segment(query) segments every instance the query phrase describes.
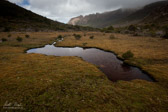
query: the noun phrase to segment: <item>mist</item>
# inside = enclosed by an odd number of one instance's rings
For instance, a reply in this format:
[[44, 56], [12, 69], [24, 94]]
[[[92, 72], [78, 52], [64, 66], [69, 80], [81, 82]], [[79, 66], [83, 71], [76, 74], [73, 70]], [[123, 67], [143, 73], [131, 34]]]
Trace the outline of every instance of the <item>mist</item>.
[[100, 12], [98, 13], [115, 10], [119, 8], [139, 8], [144, 6], [153, 2], [160, 1], [164, 1], [162, 0], [98, 0], [100, 1], [96, 0], [10, 0], [8, 1], [13, 2], [27, 9], [44, 16], [51, 19], [56, 20], [61, 22], [66, 23], [73, 17], [75, 17], [81, 15], [85, 15]]

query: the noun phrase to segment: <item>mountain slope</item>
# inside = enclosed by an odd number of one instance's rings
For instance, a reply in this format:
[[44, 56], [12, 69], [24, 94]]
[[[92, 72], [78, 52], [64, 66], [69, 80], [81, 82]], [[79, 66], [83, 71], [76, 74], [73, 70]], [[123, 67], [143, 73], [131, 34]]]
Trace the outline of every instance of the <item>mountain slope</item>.
[[133, 21], [137, 21], [134, 23], [138, 23], [142, 21], [143, 20], [152, 13], [155, 13], [155, 10], [165, 6], [165, 4], [168, 4], [168, 1], [159, 1], [161, 2], [157, 2], [147, 5], [141, 9], [135, 12], [127, 17], [122, 21], [121, 22], [120, 24], [128, 23], [132, 23]]
[[[73, 25], [77, 25], [88, 26], [101, 28], [113, 25], [116, 26], [123, 26], [138, 23], [151, 14], [155, 9], [165, 6], [165, 4], [168, 4], [168, 1], [159, 1], [161, 2], [157, 2], [147, 5], [144, 7], [138, 10], [134, 9], [121, 9], [105, 13], [99, 14], [94, 14], [83, 17], [79, 19], [77, 16], [78, 20], [73, 23]], [[69, 24], [71, 24], [71, 20], [72, 21], [77, 18], [74, 18], [69, 21]]]
[[[72, 18], [68, 23], [68, 24], [76, 25], [89, 26], [99, 28], [105, 27], [110, 25], [108, 24], [114, 24], [118, 21], [124, 18], [124, 17], [129, 15], [135, 11], [136, 10], [126, 9], [128, 10], [119, 9], [118, 10], [102, 13], [100, 15], [100, 13], [88, 15], [84, 17], [83, 16], [75, 17], [77, 18]], [[73, 21], [73, 24], [72, 23]]]
[[16, 4], [11, 3], [5, 0], [0, 0], [0, 31], [50, 31], [67, 30], [85, 30], [89, 29], [90, 31], [90, 28], [85, 28], [77, 26], [68, 25], [51, 20], [47, 18], [34, 13], [16, 5]]
[[165, 6], [157, 8], [150, 14], [146, 17], [144, 19], [142, 22], [143, 23], [153, 23], [161, 25], [164, 25], [168, 24], [168, 4], [165, 4]]

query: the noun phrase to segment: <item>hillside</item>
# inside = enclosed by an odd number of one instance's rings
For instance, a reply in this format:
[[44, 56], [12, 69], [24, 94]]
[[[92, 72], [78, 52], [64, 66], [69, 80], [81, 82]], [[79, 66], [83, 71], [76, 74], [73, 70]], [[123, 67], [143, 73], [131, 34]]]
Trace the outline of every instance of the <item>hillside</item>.
[[144, 19], [142, 22], [143, 23], [153, 23], [161, 25], [165, 25], [168, 24], [168, 4], [164, 4], [166, 5], [162, 7], [160, 7], [156, 9], [150, 14], [145, 18]]
[[[161, 2], [157, 2], [147, 5], [144, 7], [140, 9], [119, 9], [114, 11], [102, 13], [100, 14], [94, 14], [88, 15], [77, 20], [73, 25], [77, 25], [88, 26], [101, 28], [111, 26], [111, 25], [118, 26], [124, 26], [141, 22], [145, 18], [149, 16], [154, 10], [162, 7], [166, 5], [164, 4], [168, 4], [168, 1], [159, 1]], [[71, 20], [72, 21], [77, 18], [74, 18], [69, 21], [69, 24], [71, 24]], [[162, 11], [161, 9], [160, 11]]]
[[5, 0], [0, 0], [0, 31], [51, 31], [74, 30], [91, 30], [91, 28], [87, 28], [76, 26], [75, 27], [71, 25], [67, 25], [56, 21], [51, 20], [47, 18], [34, 13], [21, 7], [16, 5], [16, 4], [11, 3]]
[[76, 17], [71, 19], [68, 23], [69, 24], [76, 25], [89, 26], [99, 28], [105, 27], [110, 25], [108, 24], [114, 24], [120, 20], [122, 20], [124, 17], [129, 15], [135, 11], [135, 9], [131, 10], [133, 9], [119, 9], [117, 10], [108, 12], [102, 13], [91, 14], [83, 17], [83, 16]]
[[[138, 21], [134, 23], [141, 23], [145, 18], [149, 17], [149, 16], [150, 15], [153, 13], [155, 13], [155, 15], [151, 16], [150, 17], [151, 18], [149, 18], [147, 19], [150, 20], [152, 19], [149, 19], [152, 18], [154, 18], [158, 16], [158, 14], [157, 15], [156, 10], [162, 8], [163, 6], [164, 8], [167, 3], [168, 5], [168, 1], [163, 1], [159, 2], [156, 2], [148, 5], [132, 14], [127, 17], [123, 20], [124, 21], [120, 23], [122, 24], [123, 23], [127, 23], [125, 22], [130, 23], [133, 21]], [[160, 12], [157, 13], [161, 13], [162, 13], [161, 9]], [[153, 21], [150, 22], [152, 23], [155, 21], [151, 22]], [[163, 21], [158, 21], [161, 22]]]

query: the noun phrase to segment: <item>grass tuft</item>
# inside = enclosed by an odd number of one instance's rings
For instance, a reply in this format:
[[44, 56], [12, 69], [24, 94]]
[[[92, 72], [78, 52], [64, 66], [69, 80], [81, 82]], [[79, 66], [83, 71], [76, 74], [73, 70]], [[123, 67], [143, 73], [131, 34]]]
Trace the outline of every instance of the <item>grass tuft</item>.
[[126, 52], [122, 55], [122, 56], [125, 60], [127, 60], [134, 57], [134, 55], [130, 50]]
[[23, 39], [22, 38], [18, 36], [16, 39], [18, 42], [22, 42]]

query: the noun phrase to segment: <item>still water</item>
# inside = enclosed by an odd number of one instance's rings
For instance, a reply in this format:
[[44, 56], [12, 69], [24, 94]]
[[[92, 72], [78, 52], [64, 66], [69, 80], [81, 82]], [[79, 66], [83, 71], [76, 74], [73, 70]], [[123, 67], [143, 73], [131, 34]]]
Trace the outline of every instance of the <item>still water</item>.
[[48, 55], [61, 56], [76, 56], [80, 57], [84, 60], [97, 66], [103, 73], [107, 75], [108, 79], [115, 82], [116, 81], [121, 80], [128, 81], [136, 79], [140, 79], [150, 81], [155, 81], [150, 76], [144, 73], [139, 69], [135, 67], [130, 66], [123, 63], [123, 61], [119, 60], [113, 53], [104, 51], [99, 49], [94, 48], [90, 48], [86, 49], [78, 47], [70, 48], [60, 47], [56, 47], [53, 45], [46, 45], [45, 47], [41, 48], [36, 48], [28, 50], [27, 53], [36, 53]]

